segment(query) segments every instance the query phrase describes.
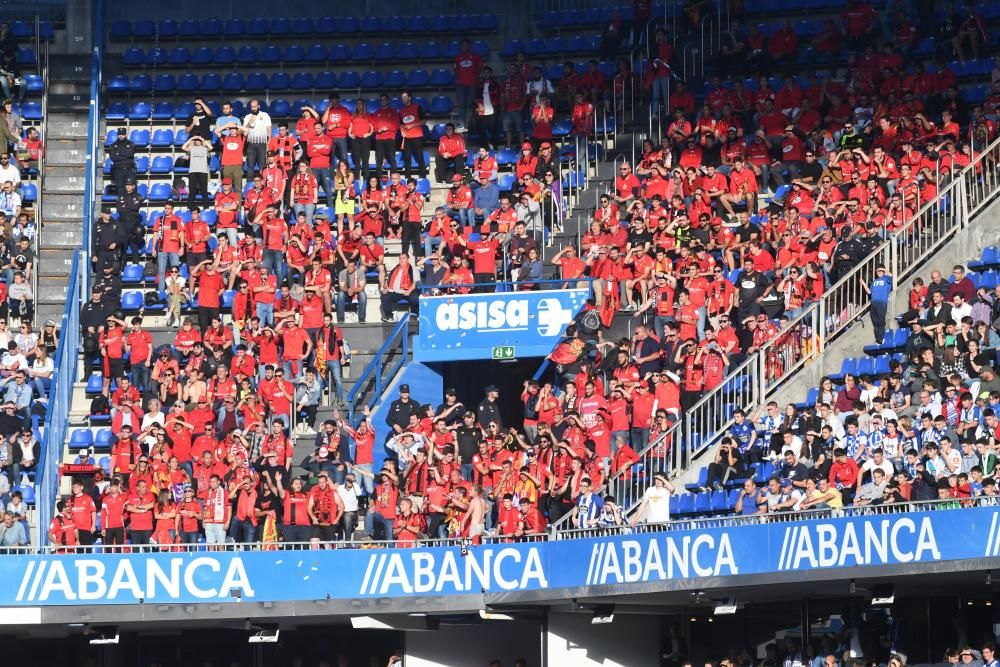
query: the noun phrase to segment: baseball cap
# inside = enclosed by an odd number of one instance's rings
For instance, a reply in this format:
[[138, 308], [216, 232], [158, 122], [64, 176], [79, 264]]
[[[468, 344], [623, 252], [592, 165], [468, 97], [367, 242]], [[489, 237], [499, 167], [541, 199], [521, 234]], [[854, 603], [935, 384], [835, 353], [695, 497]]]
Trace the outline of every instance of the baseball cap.
[[451, 180], [452, 183], [460, 183], [463, 181], [463, 177], [459, 174], [454, 174]]
[[225, 178], [221, 181], [223, 185], [232, 185], [233, 183], [232, 179], [230, 178]]
[[401, 384], [399, 388], [400, 393], [410, 393], [410, 388], [408, 384]]
[[532, 146], [530, 142], [524, 142], [521, 147], [522, 151], [525, 150], [531, 150]]

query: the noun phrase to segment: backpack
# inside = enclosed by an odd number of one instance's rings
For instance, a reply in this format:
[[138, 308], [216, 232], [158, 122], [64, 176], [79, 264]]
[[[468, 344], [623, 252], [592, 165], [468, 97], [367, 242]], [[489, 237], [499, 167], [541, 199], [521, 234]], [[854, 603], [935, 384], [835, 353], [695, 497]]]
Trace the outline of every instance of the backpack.
[[104, 415], [109, 413], [110, 409], [108, 398], [102, 394], [92, 399], [89, 414], [92, 415]]
[[593, 335], [602, 329], [602, 324], [599, 311], [595, 309], [589, 309], [580, 314], [578, 321], [578, 327], [582, 333]]
[[150, 291], [145, 293], [144, 294], [143, 299], [145, 307], [150, 307], [158, 305], [160, 302], [159, 292], [155, 291]]
[[143, 274], [144, 278], [150, 278], [158, 276], [158, 265], [156, 260], [148, 260], [144, 265], [143, 270]]

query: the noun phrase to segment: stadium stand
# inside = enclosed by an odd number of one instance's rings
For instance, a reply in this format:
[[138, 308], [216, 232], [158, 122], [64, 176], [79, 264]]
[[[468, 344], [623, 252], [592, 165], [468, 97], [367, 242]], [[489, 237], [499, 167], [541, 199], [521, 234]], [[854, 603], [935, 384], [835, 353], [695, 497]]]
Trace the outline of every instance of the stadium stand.
[[[113, 24], [108, 35], [124, 72], [107, 78], [103, 212], [93, 229], [94, 295], [80, 316], [93, 343], [84, 358], [89, 374], [73, 408], [88, 424], [71, 430], [65, 463], [85, 448], [103, 491], [118, 476], [129, 502], [154, 490], [163, 508], [199, 498], [237, 541], [275, 540], [287, 523], [294, 541], [352, 539], [358, 531], [382, 539], [479, 534], [480, 486], [490, 506], [483, 523], [501, 536], [544, 532], [549, 524], [591, 526], [609, 490], [613, 522], [713, 515], [735, 511], [744, 480], [758, 510], [784, 453], [762, 451], [728, 473], [716, 460], [689, 484], [692, 494], [666, 497], [694, 457], [679, 454], [677, 426], [710, 396], [728, 395], [709, 426], [684, 433], [684, 452], [718, 450], [749, 407], [738, 392], [754, 383], [733, 369], [762, 367], [768, 380], [781, 380], [834, 324], [818, 319], [818, 304], [839, 285], [864, 283], [875, 296], [857, 308], [884, 302], [885, 276], [856, 273], [926, 212], [953, 205], [958, 181], [994, 186], [994, 167], [979, 160], [996, 138], [997, 91], [986, 8], [957, 16], [951, 37], [903, 16], [880, 22], [871, 6], [855, 1], [849, 11], [817, 6], [835, 22], [790, 16], [745, 31], [734, 19], [694, 75], [683, 39], [698, 21], [684, 14], [678, 27], [639, 23], [627, 12], [550, 12], [538, 18], [537, 37], [498, 43], [491, 15], [285, 21], [281, 19]], [[455, 395], [414, 397], [391, 406], [389, 423], [349, 422], [343, 400], [344, 324], [385, 336], [368, 304], [376, 299], [386, 325], [417, 306], [416, 294], [539, 288], [542, 278], [593, 282], [592, 308], [608, 331], [629, 320], [638, 327], [630, 339], [584, 343], [584, 353], [564, 358], [557, 347], [549, 373], [526, 385], [524, 423], [503, 426], [490, 395], [466, 416]], [[912, 365], [903, 334], [888, 331], [870, 357], [847, 364], [836, 383], [859, 376], [885, 384]], [[219, 528], [180, 529], [176, 508], [165, 520], [114, 534], [117, 541], [225, 539]], [[579, 206], [592, 161], [603, 176], [591, 208]], [[826, 442], [821, 461], [813, 449], [809, 461], [829, 479], [837, 442]], [[984, 251], [978, 285], [995, 279], [995, 255]], [[293, 501], [311, 504], [302, 525], [288, 522]], [[249, 510], [258, 501], [275, 510], [270, 528]], [[771, 9], [747, 3], [748, 24]], [[576, 238], [570, 206], [587, 220]], [[372, 468], [384, 443], [389, 456], [382, 471]], [[323, 508], [318, 531], [307, 530], [318, 504]], [[868, 449], [850, 449], [852, 459], [868, 461]], [[806, 423], [794, 405], [787, 424]], [[787, 435], [771, 424], [758, 437]], [[100, 537], [80, 524], [82, 541]]]

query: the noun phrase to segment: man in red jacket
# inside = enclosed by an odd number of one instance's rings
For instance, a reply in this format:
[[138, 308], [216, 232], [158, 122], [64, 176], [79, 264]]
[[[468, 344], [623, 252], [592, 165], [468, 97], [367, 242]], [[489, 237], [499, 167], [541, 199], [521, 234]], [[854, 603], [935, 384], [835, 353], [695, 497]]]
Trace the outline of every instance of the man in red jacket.
[[435, 179], [439, 184], [449, 182], [452, 175], [460, 174], [464, 171], [466, 155], [466, 144], [463, 136], [455, 132], [455, 124], [448, 122], [445, 127], [445, 134], [441, 136], [437, 149], [437, 158], [435, 162]]

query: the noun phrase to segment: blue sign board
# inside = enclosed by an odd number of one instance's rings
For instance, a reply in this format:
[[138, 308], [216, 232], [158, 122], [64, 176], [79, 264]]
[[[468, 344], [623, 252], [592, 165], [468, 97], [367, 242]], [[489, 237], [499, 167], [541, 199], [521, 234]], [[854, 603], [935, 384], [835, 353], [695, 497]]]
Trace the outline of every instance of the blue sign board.
[[459, 548], [353, 549], [313, 551], [208, 552], [107, 555], [0, 556], [0, 606], [226, 602], [235, 600], [280, 602], [324, 599], [397, 598], [432, 595], [493, 594], [550, 591], [552, 599], [560, 598], [559, 590], [611, 585], [658, 584], [691, 579], [913, 564], [1000, 557], [1000, 508], [988, 507], [702, 529], [670, 531], [535, 543], [472, 546], [464, 556]]
[[588, 289], [563, 290], [436, 296], [420, 297], [419, 333], [414, 344], [414, 359], [421, 362], [502, 358], [542, 357], [550, 353], [567, 326], [589, 297]]

